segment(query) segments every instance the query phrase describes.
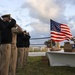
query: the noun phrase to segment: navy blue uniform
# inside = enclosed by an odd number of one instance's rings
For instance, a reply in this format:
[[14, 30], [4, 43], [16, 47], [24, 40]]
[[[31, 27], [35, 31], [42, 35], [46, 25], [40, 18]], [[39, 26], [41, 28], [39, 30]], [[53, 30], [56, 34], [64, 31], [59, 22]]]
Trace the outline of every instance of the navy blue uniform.
[[25, 43], [24, 41], [25, 45], [25, 47], [29, 47], [30, 45], [30, 37], [31, 39], [30, 35], [26, 34], [24, 34], [25, 38], [24, 39]]
[[0, 46], [1, 44], [1, 32], [4, 28], [4, 23], [0, 18]]
[[19, 48], [24, 47], [24, 33], [18, 33], [17, 36], [17, 47]]
[[5, 21], [4, 24], [4, 28], [1, 33], [2, 38], [1, 43], [2, 44], [10, 44], [12, 41], [12, 32], [11, 28], [12, 28], [16, 25], [16, 21], [13, 19], [11, 19], [10, 23], [9, 21]]

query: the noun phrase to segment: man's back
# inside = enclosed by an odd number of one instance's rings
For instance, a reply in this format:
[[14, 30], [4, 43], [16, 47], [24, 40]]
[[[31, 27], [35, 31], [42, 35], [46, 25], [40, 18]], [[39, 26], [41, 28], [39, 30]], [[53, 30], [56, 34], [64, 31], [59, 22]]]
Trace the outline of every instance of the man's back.
[[4, 28], [1, 33], [2, 39], [1, 43], [4, 44], [11, 43], [12, 39], [12, 33], [11, 28], [15, 26], [16, 22], [13, 18], [11, 21], [12, 22], [4, 22]]
[[24, 33], [18, 33], [17, 36], [17, 47], [24, 47]]

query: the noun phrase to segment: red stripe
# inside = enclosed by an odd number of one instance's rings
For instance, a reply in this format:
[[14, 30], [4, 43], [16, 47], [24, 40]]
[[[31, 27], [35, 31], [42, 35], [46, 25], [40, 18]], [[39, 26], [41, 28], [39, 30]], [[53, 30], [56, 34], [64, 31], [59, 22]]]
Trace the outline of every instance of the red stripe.
[[51, 36], [51, 38], [56, 39], [65, 39], [67, 37], [59, 37]]
[[58, 36], [52, 36], [50, 37], [61, 39], [65, 38], [65, 36], [62, 37]]
[[61, 27], [61, 31], [66, 31], [70, 32], [70, 30], [64, 28], [63, 30]]
[[63, 33], [67, 35], [72, 36], [72, 34], [71, 33], [63, 32]]
[[65, 27], [61, 26], [62, 30], [63, 29], [71, 30], [67, 27]]
[[65, 34], [57, 32], [55, 32], [51, 31], [51, 37], [53, 40], [57, 39], [57, 40], [61, 39], [61, 41], [65, 39]]
[[51, 30], [51, 34], [62, 36], [66, 35], [62, 33], [60, 33], [52, 32]]
[[65, 40], [66, 39], [60, 39], [62, 40], [56, 39], [57, 40], [50, 38], [54, 41], [57, 42], [61, 42]]

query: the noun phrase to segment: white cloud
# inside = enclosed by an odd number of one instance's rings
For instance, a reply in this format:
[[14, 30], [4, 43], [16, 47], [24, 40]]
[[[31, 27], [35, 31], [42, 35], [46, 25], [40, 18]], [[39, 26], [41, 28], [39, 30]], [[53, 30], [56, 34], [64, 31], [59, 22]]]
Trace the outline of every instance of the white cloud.
[[32, 26], [34, 30], [35, 30], [41, 33], [49, 32], [50, 30], [50, 25], [39, 22], [41, 21], [37, 21], [30, 24], [30, 26]]
[[[40, 16], [49, 17], [56, 17], [58, 15], [55, 15], [59, 12], [59, 8], [58, 5], [54, 4], [52, 3], [54, 3], [53, 0], [28, 0], [28, 2], [31, 6], [32, 9], [37, 10], [35, 12], [31, 12], [33, 13], [38, 12], [36, 13], [42, 15]], [[31, 11], [32, 11], [33, 10], [31, 10]], [[35, 16], [36, 16], [36, 15], [35, 14]]]
[[[59, 22], [68, 23], [67, 17], [64, 15], [65, 10], [66, 12], [67, 5], [71, 5], [74, 6], [75, 2], [75, 0], [62, 0], [64, 1], [58, 0], [27, 0], [27, 2], [25, 2], [22, 6], [23, 10], [25, 8], [29, 8], [30, 12], [29, 13], [30, 16], [36, 19], [38, 19], [42, 22], [44, 23], [48, 23], [49, 25], [49, 19], [53, 19], [59, 21]], [[69, 12], [68, 10], [66, 14], [69, 14]], [[73, 10], [72, 12], [70, 10], [71, 15], [72, 14]], [[71, 9], [72, 9], [72, 8], [71, 7]], [[74, 8], [73, 7], [73, 9], [74, 9]]]
[[[60, 5], [60, 1], [58, 0], [27, 0], [27, 3], [23, 4], [22, 8], [25, 8], [23, 7], [31, 9], [30, 10], [30, 11], [29, 15], [34, 18], [37, 19], [41, 19], [39, 20], [45, 23], [48, 23], [49, 19], [57, 19], [60, 15], [60, 17], [63, 16], [63, 13], [65, 9], [65, 5], [62, 5], [63, 4], [62, 1]], [[58, 3], [56, 2], [59, 1]]]

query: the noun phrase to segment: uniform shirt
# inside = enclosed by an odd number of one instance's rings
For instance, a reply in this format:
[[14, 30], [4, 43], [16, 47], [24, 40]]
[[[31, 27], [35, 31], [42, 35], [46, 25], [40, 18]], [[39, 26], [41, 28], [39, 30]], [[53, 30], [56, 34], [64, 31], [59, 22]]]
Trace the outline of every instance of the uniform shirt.
[[24, 33], [18, 33], [17, 36], [17, 47], [20, 48], [24, 47]]
[[11, 28], [13, 28], [16, 24], [16, 22], [13, 18], [10, 22], [6, 21], [8, 22], [4, 22], [4, 28], [2, 32], [1, 33], [2, 38], [1, 43], [2, 44], [10, 44], [12, 41], [12, 32]]
[[30, 37], [31, 39], [30, 35], [26, 34], [24, 34], [24, 45], [25, 47], [29, 47], [30, 45]]
[[1, 44], [1, 32], [4, 28], [4, 23], [1, 19], [0, 17], [0, 46]]

